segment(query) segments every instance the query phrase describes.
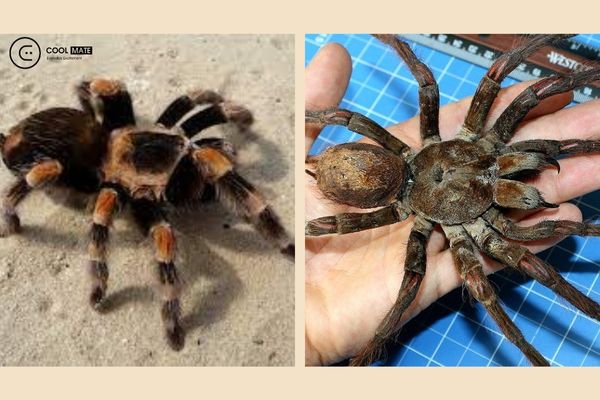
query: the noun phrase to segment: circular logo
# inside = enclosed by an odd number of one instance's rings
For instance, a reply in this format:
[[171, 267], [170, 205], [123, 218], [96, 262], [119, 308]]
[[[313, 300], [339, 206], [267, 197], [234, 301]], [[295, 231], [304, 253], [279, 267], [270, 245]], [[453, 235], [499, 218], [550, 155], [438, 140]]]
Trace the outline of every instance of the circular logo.
[[41, 57], [41, 50], [37, 42], [33, 39], [29, 37], [20, 37], [13, 42], [9, 51], [9, 55], [12, 62], [16, 67], [23, 69], [29, 69], [35, 66], [39, 61]]

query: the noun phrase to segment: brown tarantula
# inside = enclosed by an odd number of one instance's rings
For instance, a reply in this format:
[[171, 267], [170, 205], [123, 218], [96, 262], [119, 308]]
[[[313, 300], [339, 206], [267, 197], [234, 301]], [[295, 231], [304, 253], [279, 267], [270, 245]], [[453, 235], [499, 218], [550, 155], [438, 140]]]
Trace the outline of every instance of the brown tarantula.
[[[247, 109], [227, 101], [215, 92], [201, 91], [179, 97], [170, 104], [150, 128], [137, 127], [130, 95], [122, 82], [106, 79], [97, 79], [80, 83], [77, 87], [77, 94], [83, 110], [68, 108], [52, 108], [33, 114], [10, 129], [7, 136], [0, 135], [0, 148], [4, 163], [19, 178], [3, 198], [0, 213], [0, 237], [17, 232], [21, 223], [14, 209], [29, 192], [49, 185], [91, 195], [97, 194], [89, 247], [89, 271], [91, 278], [90, 304], [99, 309], [106, 294], [109, 272], [106, 262], [109, 227], [115, 213], [126, 204], [130, 206], [135, 220], [154, 241], [162, 299], [162, 316], [169, 344], [175, 351], [184, 347], [184, 332], [180, 322], [180, 281], [174, 264], [175, 238], [167, 219], [168, 208], [199, 202], [215, 196], [231, 209], [252, 224], [261, 235], [278, 246], [282, 253], [293, 258], [295, 248], [274, 212], [257, 190], [235, 171], [235, 151], [230, 143], [218, 138], [191, 139], [205, 128], [230, 121], [244, 131], [253, 123], [253, 117]], [[205, 108], [196, 111], [197, 105]]]
[[533, 278], [554, 291], [590, 317], [600, 321], [600, 305], [584, 295], [567, 282], [550, 266], [523, 247], [509, 240], [530, 241], [565, 235], [600, 235], [600, 226], [569, 221], [544, 221], [529, 227], [518, 226], [506, 216], [507, 209], [532, 209], [558, 206], [545, 202], [537, 188], [515, 180], [520, 177], [537, 173], [549, 166], [559, 167], [556, 156], [600, 152], [600, 141], [572, 140], [529, 140], [507, 145], [518, 125], [530, 110], [543, 99], [600, 79], [600, 67], [596, 66], [565, 75], [548, 77], [535, 82], [514, 99], [489, 130], [484, 130], [484, 124], [504, 78], [529, 56], [542, 47], [563, 39], [568, 35], [539, 35], [498, 57], [478, 86], [462, 128], [453, 140], [441, 142], [438, 129], [439, 99], [438, 87], [429, 68], [419, 61], [408, 45], [393, 35], [374, 35], [392, 47], [404, 61], [419, 84], [421, 150], [417, 152], [370, 119], [357, 113], [341, 109], [306, 111], [306, 124], [342, 125], [380, 144], [348, 143], [329, 148], [323, 154], [307, 159], [315, 170], [306, 172], [316, 179], [318, 187], [327, 199], [363, 209], [383, 207], [367, 213], [346, 213], [319, 218], [306, 222], [306, 235], [346, 234], [400, 222], [415, 214], [414, 223], [408, 241], [403, 279], [396, 301], [377, 329], [374, 337], [351, 361], [351, 365], [366, 365], [378, 359], [386, 342], [394, 338], [400, 327], [401, 316], [417, 295], [426, 267], [426, 244], [434, 227], [439, 224], [448, 240], [455, 264], [470, 294], [483, 305], [509, 340], [514, 343], [533, 365], [549, 365], [548, 361], [527, 341], [502, 308], [477, 256], [478, 251]]

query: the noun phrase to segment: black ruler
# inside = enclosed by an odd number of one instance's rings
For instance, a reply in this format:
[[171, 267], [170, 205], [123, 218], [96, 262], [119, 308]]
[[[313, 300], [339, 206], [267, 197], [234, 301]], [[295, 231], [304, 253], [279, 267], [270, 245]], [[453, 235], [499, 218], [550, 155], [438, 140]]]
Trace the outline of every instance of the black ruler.
[[[471, 63], [487, 68], [491, 65], [494, 59], [500, 54], [525, 40], [524, 35], [494, 34], [485, 35], [469, 34], [422, 34], [418, 35], [401, 35], [404, 37], [415, 42]], [[600, 48], [584, 44], [574, 39], [566, 39], [552, 46], [547, 46], [529, 58], [514, 71], [509, 76], [517, 80], [523, 81], [542, 78], [551, 75], [568, 73], [577, 70], [589, 68], [591, 64], [600, 62]], [[574, 90], [574, 101], [580, 103], [600, 98], [600, 81]]]

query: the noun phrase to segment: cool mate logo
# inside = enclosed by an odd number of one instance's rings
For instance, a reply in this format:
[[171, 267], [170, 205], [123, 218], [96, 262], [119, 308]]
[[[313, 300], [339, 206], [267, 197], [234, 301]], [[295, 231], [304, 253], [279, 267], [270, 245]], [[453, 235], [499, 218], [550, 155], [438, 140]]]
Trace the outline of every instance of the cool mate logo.
[[93, 56], [93, 46], [88, 46], [74, 45], [66, 46], [61, 44], [48, 46], [43, 44], [43, 51], [37, 41], [30, 37], [23, 36], [15, 40], [11, 45], [9, 55], [12, 63], [17, 67], [21, 69], [29, 69], [37, 65], [41, 58], [43, 52], [45, 53], [47, 61], [53, 62], [75, 60], [81, 60], [85, 57]]
[[17, 67], [23, 69], [29, 69], [35, 66], [39, 61], [41, 57], [41, 51], [40, 47], [36, 41], [29, 37], [20, 37], [13, 42], [9, 51], [9, 56], [13, 64]]

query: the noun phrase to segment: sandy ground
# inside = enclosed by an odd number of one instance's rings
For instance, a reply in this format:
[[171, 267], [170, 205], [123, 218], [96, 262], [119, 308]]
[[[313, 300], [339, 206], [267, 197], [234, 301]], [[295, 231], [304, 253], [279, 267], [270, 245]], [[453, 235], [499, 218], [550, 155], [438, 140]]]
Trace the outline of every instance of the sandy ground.
[[[18, 207], [24, 232], [0, 240], [0, 365], [292, 365], [294, 350], [294, 265], [261, 239], [252, 229], [217, 204], [212, 204], [194, 212], [173, 216], [172, 221], [178, 235], [178, 267], [186, 285], [182, 300], [184, 321], [187, 332], [186, 347], [179, 354], [170, 350], [163, 336], [159, 300], [153, 287], [155, 266], [151, 244], [126, 217], [117, 219], [113, 228], [108, 262], [110, 269], [108, 311], [101, 315], [88, 306], [88, 284], [84, 266], [90, 215], [84, 211], [71, 209], [56, 203], [43, 193], [33, 193]], [[255, 115], [254, 136], [243, 135], [230, 126], [211, 127], [203, 136], [225, 136], [239, 147], [240, 172], [263, 191], [289, 231], [293, 233], [294, 36], [57, 36], [33, 35], [44, 52], [46, 46], [92, 45], [94, 54], [81, 60], [48, 61], [43, 53], [39, 64], [28, 70], [21, 70], [10, 64], [8, 49], [17, 36], [0, 36], [0, 130], [4, 131], [29, 114], [51, 106], [78, 106], [72, 87], [80, 78], [101, 75], [115, 77], [126, 82], [133, 97], [138, 118], [153, 120], [174, 97], [191, 89], [204, 88], [214, 89], [251, 109]], [[13, 178], [3, 164], [0, 168], [0, 186], [4, 190]]]

